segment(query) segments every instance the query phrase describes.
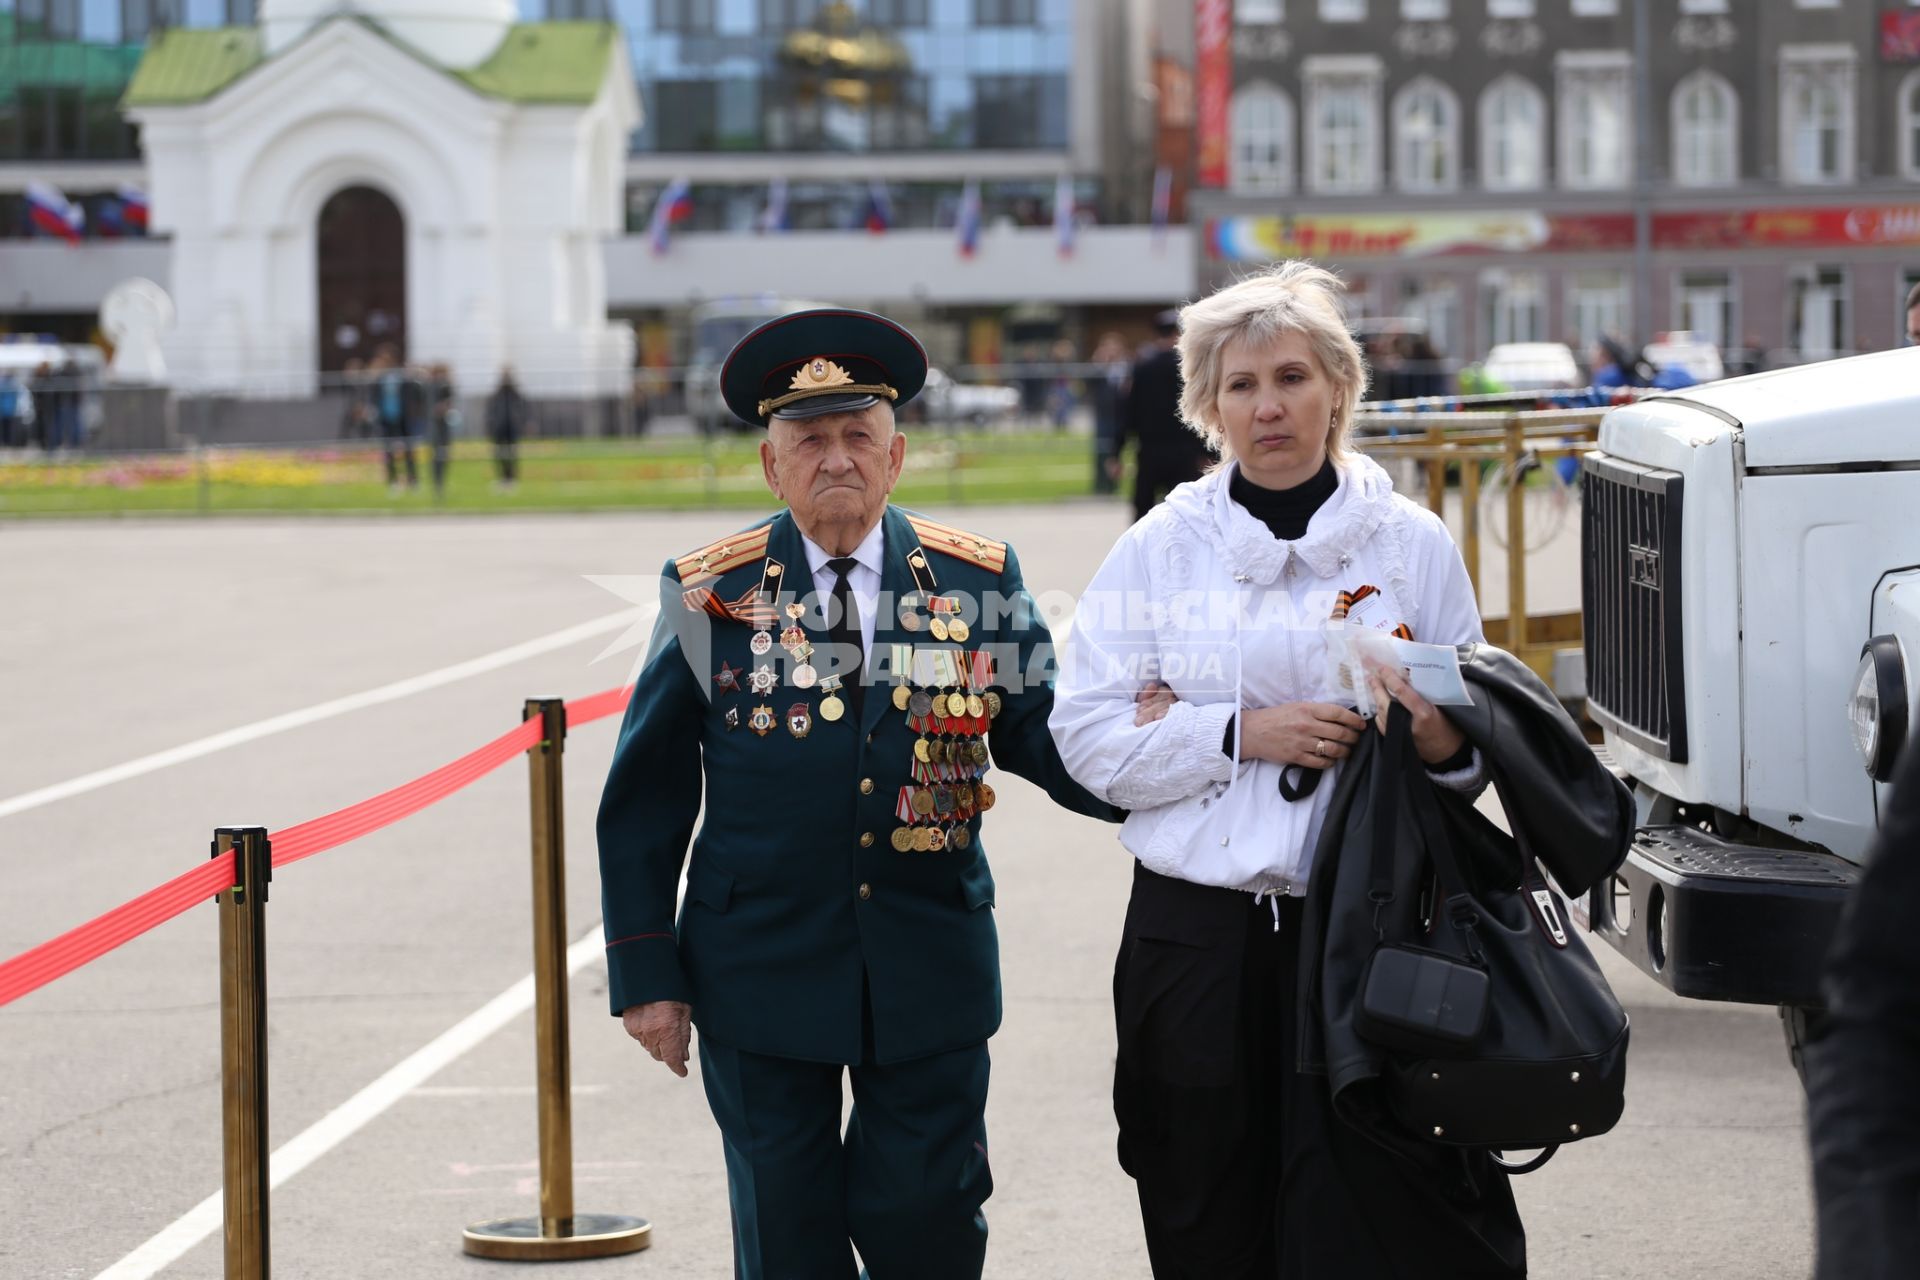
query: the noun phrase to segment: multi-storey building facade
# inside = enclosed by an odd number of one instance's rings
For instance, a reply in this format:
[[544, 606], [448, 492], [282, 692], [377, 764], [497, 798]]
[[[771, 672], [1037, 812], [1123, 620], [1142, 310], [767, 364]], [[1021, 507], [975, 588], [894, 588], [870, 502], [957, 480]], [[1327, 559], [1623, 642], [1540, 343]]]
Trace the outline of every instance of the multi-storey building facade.
[[1265, 259], [1304, 252], [1342, 268], [1357, 294], [1356, 310], [1423, 320], [1445, 354], [1471, 359], [1499, 341], [1563, 340], [1582, 348], [1604, 332], [1644, 342], [1659, 330], [1692, 329], [1718, 344], [1815, 357], [1899, 342], [1905, 291], [1920, 275], [1920, 6], [1873, 0], [1202, 0], [1195, 75], [1219, 103], [1210, 120], [1203, 107], [1195, 222], [1204, 224], [1202, 276], [1210, 284]]

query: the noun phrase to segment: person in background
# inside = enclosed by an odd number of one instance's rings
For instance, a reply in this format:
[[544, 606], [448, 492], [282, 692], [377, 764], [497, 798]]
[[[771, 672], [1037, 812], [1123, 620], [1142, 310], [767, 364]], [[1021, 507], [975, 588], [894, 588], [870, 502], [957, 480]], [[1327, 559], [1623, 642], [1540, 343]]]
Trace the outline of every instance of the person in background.
[[350, 357], [344, 364], [341, 375], [343, 402], [340, 430], [340, 439], [349, 440], [364, 438], [371, 435], [373, 412], [368, 395], [368, 384], [365, 362], [357, 357]]
[[12, 447], [17, 441], [24, 417], [23, 405], [28, 395], [16, 375], [10, 370], [0, 371], [0, 448]]
[[1804, 1050], [1808, 1127], [1817, 1215], [1816, 1280], [1891, 1280], [1912, 1275], [1920, 1250], [1920, 1110], [1912, 1085], [1920, 1076], [1920, 934], [1912, 927], [1920, 898], [1920, 751], [1909, 743], [1898, 763], [1876, 840], [1839, 923], [1823, 986], [1827, 1007], [1826, 1026]]
[[1908, 345], [1920, 345], [1920, 283], [1916, 283], [1909, 291], [1906, 297], [1905, 322], [1905, 339]]
[[644, 436], [649, 428], [653, 412], [654, 377], [649, 369], [636, 370], [631, 383], [631, 405], [630, 418], [633, 435], [639, 437]]
[[1088, 359], [1097, 368], [1087, 381], [1094, 417], [1094, 493], [1111, 495], [1116, 489], [1120, 466], [1118, 442], [1128, 374], [1127, 349], [1120, 333], [1109, 331], [1102, 336]]
[[1075, 352], [1071, 342], [1064, 338], [1055, 342], [1050, 349], [1049, 358], [1055, 368], [1046, 392], [1046, 406], [1050, 422], [1056, 432], [1065, 430], [1078, 399], [1072, 367], [1075, 362]]
[[35, 408], [31, 424], [31, 442], [44, 450], [51, 451], [60, 447], [60, 410], [61, 392], [52, 364], [44, 362], [37, 367], [29, 388]]
[[512, 492], [517, 482], [517, 454], [518, 442], [530, 415], [527, 401], [519, 390], [511, 366], [503, 366], [498, 384], [488, 400], [486, 410], [486, 428], [493, 445], [496, 471], [496, 489], [502, 492]]
[[410, 406], [417, 393], [400, 363], [398, 349], [390, 343], [379, 348], [373, 364], [372, 397], [374, 411], [385, 446], [385, 464], [390, 493], [397, 495], [400, 491], [400, 471], [403, 458], [407, 489], [418, 488], [418, 475], [411, 434]]
[[1205, 440], [1186, 426], [1180, 413], [1181, 369], [1178, 349], [1180, 311], [1168, 309], [1155, 316], [1155, 338], [1143, 351], [1132, 368], [1116, 452], [1123, 450], [1129, 436], [1138, 441], [1133, 494], [1135, 519], [1143, 518], [1172, 488], [1198, 478], [1213, 459]]
[[443, 501], [450, 459], [452, 437], [459, 424], [459, 415], [455, 402], [449, 366], [443, 362], [437, 362], [427, 367], [424, 381], [432, 490], [436, 502]]
[[1407, 373], [1410, 394], [1417, 397], [1438, 397], [1447, 395], [1447, 379], [1443, 355], [1426, 333], [1405, 334]]

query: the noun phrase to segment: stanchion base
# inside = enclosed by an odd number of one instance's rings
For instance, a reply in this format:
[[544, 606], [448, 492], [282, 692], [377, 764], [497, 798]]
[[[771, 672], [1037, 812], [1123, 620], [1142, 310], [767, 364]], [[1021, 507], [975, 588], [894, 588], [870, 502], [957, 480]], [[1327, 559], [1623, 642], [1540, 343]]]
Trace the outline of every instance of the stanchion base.
[[463, 1232], [463, 1247], [466, 1254], [483, 1258], [524, 1261], [569, 1260], [620, 1255], [646, 1249], [650, 1243], [650, 1225], [646, 1219], [622, 1215], [576, 1214], [571, 1220], [571, 1232], [560, 1236], [543, 1236], [540, 1217], [492, 1220], [471, 1225]]

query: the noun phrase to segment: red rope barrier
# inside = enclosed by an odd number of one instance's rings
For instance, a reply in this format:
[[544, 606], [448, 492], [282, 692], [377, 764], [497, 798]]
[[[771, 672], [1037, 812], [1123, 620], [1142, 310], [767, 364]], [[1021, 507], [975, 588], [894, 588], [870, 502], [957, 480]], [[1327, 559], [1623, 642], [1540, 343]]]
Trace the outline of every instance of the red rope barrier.
[[[0, 965], [0, 1007], [33, 992], [234, 885], [234, 856], [230, 851]], [[393, 789], [330, 814], [271, 833], [273, 866], [284, 866], [363, 837], [421, 811], [474, 782], [542, 741], [542, 723], [535, 718], [440, 768]], [[568, 726], [575, 727], [624, 711], [633, 691], [630, 686], [601, 692], [566, 704]]]

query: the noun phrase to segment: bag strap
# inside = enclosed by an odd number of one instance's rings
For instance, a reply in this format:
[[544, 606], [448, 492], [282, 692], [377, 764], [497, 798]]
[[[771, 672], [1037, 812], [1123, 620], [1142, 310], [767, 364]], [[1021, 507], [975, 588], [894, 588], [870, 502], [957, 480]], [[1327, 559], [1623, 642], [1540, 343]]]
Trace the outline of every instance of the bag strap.
[[[1368, 900], [1373, 904], [1373, 925], [1377, 940], [1384, 941], [1383, 911], [1394, 900], [1393, 877], [1400, 808], [1399, 798], [1406, 793], [1404, 769], [1410, 730], [1409, 713], [1395, 704], [1390, 704], [1387, 732], [1373, 762], [1371, 796], [1372, 842], [1369, 864]], [[1397, 730], [1395, 711], [1400, 713]]]
[[1527, 1161], [1515, 1163], [1504, 1160], [1499, 1148], [1488, 1148], [1488, 1157], [1494, 1165], [1510, 1176], [1515, 1176], [1533, 1172], [1544, 1166], [1559, 1150], [1560, 1144], [1555, 1143], [1544, 1148], [1536, 1155]]

